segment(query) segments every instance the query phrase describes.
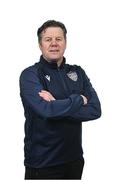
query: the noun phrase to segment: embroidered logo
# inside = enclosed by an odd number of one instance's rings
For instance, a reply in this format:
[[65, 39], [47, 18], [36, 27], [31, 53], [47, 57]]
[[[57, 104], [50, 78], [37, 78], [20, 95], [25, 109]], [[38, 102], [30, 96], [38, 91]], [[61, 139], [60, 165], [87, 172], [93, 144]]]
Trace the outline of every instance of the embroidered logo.
[[71, 72], [67, 73], [67, 75], [71, 80], [76, 81], [77, 81], [78, 77], [77, 73], [75, 72], [69, 71]]
[[49, 75], [45, 75], [46, 79], [50, 82], [50, 76]]

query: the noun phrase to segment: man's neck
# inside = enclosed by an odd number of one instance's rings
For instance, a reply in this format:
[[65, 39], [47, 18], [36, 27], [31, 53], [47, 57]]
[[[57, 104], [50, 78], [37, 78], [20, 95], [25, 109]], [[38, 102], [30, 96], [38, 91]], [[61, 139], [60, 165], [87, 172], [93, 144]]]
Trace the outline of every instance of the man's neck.
[[63, 60], [63, 58], [62, 58], [58, 60], [59, 59], [53, 60], [49, 60], [45, 57], [43, 55], [44, 58], [47, 62], [52, 63], [52, 62], [57, 64], [58, 68], [60, 66]]

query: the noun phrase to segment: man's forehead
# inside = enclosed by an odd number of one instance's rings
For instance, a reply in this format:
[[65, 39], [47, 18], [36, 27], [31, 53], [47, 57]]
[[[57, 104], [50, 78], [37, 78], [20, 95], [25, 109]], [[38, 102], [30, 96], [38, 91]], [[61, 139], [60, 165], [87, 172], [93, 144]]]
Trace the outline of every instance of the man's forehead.
[[46, 35], [44, 36], [48, 35], [51, 36], [52, 35], [56, 35], [61, 36], [59, 35], [63, 36], [63, 30], [59, 27], [50, 27], [46, 28], [46, 29], [42, 31], [42, 35]]

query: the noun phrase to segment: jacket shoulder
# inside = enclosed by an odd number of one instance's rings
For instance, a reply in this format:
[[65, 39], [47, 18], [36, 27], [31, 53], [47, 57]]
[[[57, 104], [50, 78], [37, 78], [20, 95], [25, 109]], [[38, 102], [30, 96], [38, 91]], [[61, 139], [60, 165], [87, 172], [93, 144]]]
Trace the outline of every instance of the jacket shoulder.
[[84, 72], [83, 68], [81, 66], [75, 65], [66, 64], [66, 69], [70, 71], [75, 71]]
[[19, 79], [20, 81], [24, 81], [25, 79], [27, 80], [31, 79], [29, 80], [36, 79], [38, 75], [38, 70], [37, 72], [38, 67], [38, 63], [35, 63], [35, 64], [28, 67], [23, 70], [20, 75]]
[[35, 63], [35, 64], [28, 67], [24, 69], [23, 70], [20, 75], [20, 77], [28, 74], [35, 73], [36, 75], [38, 67], [38, 63]]

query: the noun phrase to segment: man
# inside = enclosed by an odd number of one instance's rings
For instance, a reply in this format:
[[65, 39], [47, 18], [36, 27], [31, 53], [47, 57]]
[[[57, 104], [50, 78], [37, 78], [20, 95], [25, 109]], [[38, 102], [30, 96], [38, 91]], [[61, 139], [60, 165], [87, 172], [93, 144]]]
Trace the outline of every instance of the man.
[[25, 159], [24, 163], [26, 168], [25, 171], [25, 179], [81, 179], [84, 163], [82, 144], [82, 122], [96, 119], [101, 116], [101, 111], [99, 99], [88, 78], [83, 69], [79, 66], [74, 65], [74, 66], [66, 64], [66, 60], [64, 56], [64, 52], [66, 48], [66, 35], [67, 31], [63, 23], [53, 20], [49, 20], [40, 27], [37, 32], [40, 50], [41, 50], [42, 54], [39, 62], [34, 65], [29, 67], [22, 72], [20, 79], [20, 92], [24, 108], [26, 121], [25, 122]]

